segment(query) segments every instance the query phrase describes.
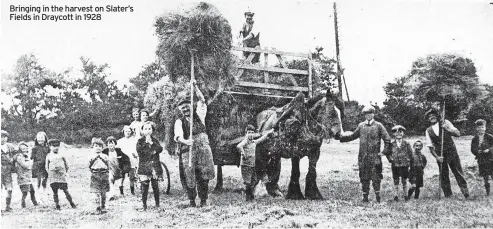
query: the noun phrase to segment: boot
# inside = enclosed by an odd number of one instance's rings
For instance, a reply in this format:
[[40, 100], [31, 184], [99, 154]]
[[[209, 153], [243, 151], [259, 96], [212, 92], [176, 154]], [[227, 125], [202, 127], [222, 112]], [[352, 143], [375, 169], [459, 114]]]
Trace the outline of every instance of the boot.
[[123, 186], [120, 186], [119, 188], [120, 190], [120, 194], [123, 196], [124, 195]]
[[398, 202], [399, 201], [398, 196], [395, 196], [394, 199], [394, 201]]
[[486, 195], [489, 196], [490, 194], [490, 184], [488, 183], [485, 184]]
[[196, 207], [196, 203], [195, 200], [190, 200], [190, 207]]
[[61, 210], [61, 208], [59, 204], [57, 202], [56, 204], [56, 208], [55, 206], [56, 210]]
[[204, 207], [207, 206], [207, 200], [205, 199], [201, 199], [200, 203], [200, 207]]
[[414, 194], [414, 199], [418, 199], [420, 194], [420, 188], [416, 188], [415, 195]]
[[134, 186], [130, 186], [130, 190], [132, 195], [136, 195], [135, 194]]
[[160, 207], [160, 205], [159, 192], [154, 191], [156, 192], [152, 193], [154, 194], [155, 203], [156, 207]]
[[143, 210], [145, 211], [147, 208], [147, 202], [148, 194], [149, 184], [145, 184], [143, 182], [141, 186], [142, 192], [142, 196]]
[[250, 201], [253, 200], [252, 188], [250, 187], [246, 187], [245, 193], [246, 199], [246, 201]]
[[376, 198], [377, 203], [380, 203], [381, 202], [381, 198], [379, 192], [375, 192]]
[[24, 208], [26, 207], [25, 199], [24, 198], [21, 202], [21, 207]]
[[368, 195], [369, 194], [365, 193], [363, 195], [363, 202], [369, 202]]
[[12, 210], [11, 206], [10, 208], [11, 201], [12, 191], [8, 191], [8, 197], [6, 197], [6, 206], [5, 211], [7, 211], [7, 212]]

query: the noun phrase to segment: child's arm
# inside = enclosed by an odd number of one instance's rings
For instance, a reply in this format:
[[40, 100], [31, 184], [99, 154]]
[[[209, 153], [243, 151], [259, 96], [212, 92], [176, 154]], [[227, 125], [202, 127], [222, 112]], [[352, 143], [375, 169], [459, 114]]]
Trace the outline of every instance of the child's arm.
[[423, 168], [425, 168], [427, 164], [427, 160], [425, 156], [423, 155], [421, 156], [423, 160]]
[[153, 143], [152, 148], [153, 146], [154, 151], [156, 154], [160, 154], [163, 150], [163, 147], [162, 147], [157, 139], [153, 139]]
[[245, 137], [237, 146], [237, 148], [241, 154], [242, 156], [244, 153], [244, 149], [242, 148], [246, 145], [247, 141], [247, 138]]
[[68, 164], [66, 160], [65, 156], [62, 156], [62, 160], [64, 161], [65, 169], [66, 167], [66, 171], [67, 173], [69, 169]]
[[253, 141], [257, 144], [262, 142], [268, 138], [269, 136], [269, 134], [273, 133], [274, 129], [271, 129], [265, 133], [259, 138]]
[[[15, 159], [16, 164], [19, 164], [19, 166], [25, 169], [29, 168], [30, 164], [30, 160], [28, 160], [26, 161], [27, 158], [22, 154], [18, 154]], [[32, 164], [31, 165], [32, 167]]]
[[49, 171], [49, 167], [50, 159], [49, 161], [50, 154], [48, 154], [46, 158], [45, 167], [46, 171]]

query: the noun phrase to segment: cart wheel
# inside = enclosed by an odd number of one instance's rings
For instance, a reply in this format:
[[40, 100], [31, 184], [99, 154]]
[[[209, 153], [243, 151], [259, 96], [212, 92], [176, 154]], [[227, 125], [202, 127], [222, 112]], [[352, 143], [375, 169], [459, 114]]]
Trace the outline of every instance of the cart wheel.
[[161, 162], [161, 167], [162, 167], [164, 172], [163, 175], [164, 181], [159, 183], [161, 183], [160, 191], [161, 190], [163, 190], [164, 193], [168, 195], [170, 195], [170, 187], [171, 189], [170, 180], [170, 174], [168, 169], [165, 163]]

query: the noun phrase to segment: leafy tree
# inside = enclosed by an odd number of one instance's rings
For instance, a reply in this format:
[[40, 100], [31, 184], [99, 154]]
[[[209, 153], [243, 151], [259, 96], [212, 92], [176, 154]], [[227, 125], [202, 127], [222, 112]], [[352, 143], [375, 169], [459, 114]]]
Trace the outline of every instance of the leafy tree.
[[156, 61], [152, 63], [144, 66], [137, 76], [130, 79], [130, 83], [134, 86], [131, 89], [133, 94], [135, 94], [139, 99], [143, 101], [145, 94], [147, 90], [148, 86], [164, 77], [167, 74], [165, 68]]

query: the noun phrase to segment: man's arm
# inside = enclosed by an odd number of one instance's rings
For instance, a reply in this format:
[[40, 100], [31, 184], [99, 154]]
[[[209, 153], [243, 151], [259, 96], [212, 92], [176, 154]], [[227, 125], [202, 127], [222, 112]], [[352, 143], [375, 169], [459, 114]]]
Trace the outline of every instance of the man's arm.
[[454, 126], [453, 125], [450, 121], [446, 120], [445, 120], [442, 126], [444, 127], [442, 128], [451, 134], [451, 135], [456, 137], [460, 137], [460, 131]]
[[175, 142], [181, 143], [186, 145], [190, 145], [192, 144], [192, 140], [188, 139], [189, 140], [184, 139], [184, 133], [182, 127], [182, 121], [179, 119], [178, 118], [175, 122], [174, 129], [174, 138]]
[[354, 140], [358, 138], [359, 138], [360, 134], [360, 125], [358, 125], [357, 129], [353, 132], [352, 133], [347, 135], [343, 133], [341, 136], [340, 142], [349, 142]]
[[195, 81], [191, 82], [194, 84], [195, 94], [196, 92], [197, 97], [199, 100], [200, 101], [205, 104], [206, 102], [204, 97], [202, 93], [198, 87]]

